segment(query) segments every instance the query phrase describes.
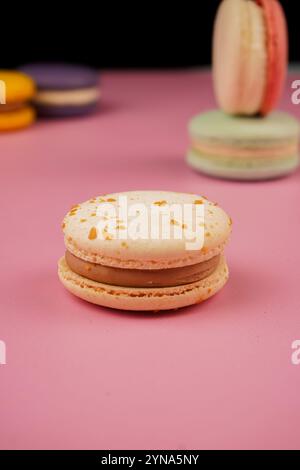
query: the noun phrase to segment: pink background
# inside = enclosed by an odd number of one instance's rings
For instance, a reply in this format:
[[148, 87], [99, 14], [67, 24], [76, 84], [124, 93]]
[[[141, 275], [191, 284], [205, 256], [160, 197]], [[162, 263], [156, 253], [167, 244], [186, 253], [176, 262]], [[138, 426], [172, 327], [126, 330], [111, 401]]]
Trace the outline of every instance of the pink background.
[[[0, 366], [0, 448], [194, 449], [235, 448], [300, 448], [300, 368], [291, 364], [291, 343], [300, 337], [300, 267], [299, 250], [300, 218], [299, 214], [300, 172], [282, 180], [260, 183], [243, 183], [214, 180], [193, 172], [185, 165], [184, 156], [188, 143], [186, 128], [188, 118], [214, 105], [209, 73], [190, 72], [172, 73], [116, 73], [103, 75], [103, 111], [89, 118], [47, 122], [42, 120], [30, 130], [0, 136], [1, 194], [1, 297], [0, 338], [7, 344], [7, 365]], [[93, 306], [70, 295], [59, 283], [56, 271], [57, 261], [64, 251], [60, 222], [71, 205], [102, 193], [135, 189], [159, 189], [198, 192], [219, 203], [234, 218], [233, 235], [227, 252], [231, 275], [229, 283], [221, 293], [205, 303], [173, 313], [157, 315], [127, 313]], [[290, 88], [281, 106], [300, 116], [300, 109], [290, 104]]]

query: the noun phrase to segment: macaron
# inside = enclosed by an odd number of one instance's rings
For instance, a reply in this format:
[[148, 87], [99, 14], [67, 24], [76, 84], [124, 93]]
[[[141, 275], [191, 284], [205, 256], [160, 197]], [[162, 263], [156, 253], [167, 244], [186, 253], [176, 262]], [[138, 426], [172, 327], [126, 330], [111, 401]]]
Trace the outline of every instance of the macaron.
[[66, 250], [65, 255], [59, 260], [58, 267], [59, 278], [68, 291], [84, 300], [102, 306], [124, 310], [147, 311], [157, 311], [175, 309], [202, 302], [217, 293], [225, 284], [228, 278], [228, 270], [224, 254], [224, 249], [230, 235], [232, 222], [226, 213], [216, 204], [199, 195], [159, 191], [133, 191], [100, 196], [73, 206], [64, 219], [62, 225]]
[[33, 123], [35, 119], [35, 113], [33, 108], [28, 104], [34, 95], [35, 91], [35, 85], [33, 80], [28, 76], [20, 72], [5, 70], [0, 70], [1, 97], [0, 104], [0, 131], [11, 131], [21, 129], [27, 127]]
[[299, 164], [299, 121], [290, 115], [282, 112], [275, 112], [265, 117], [239, 117], [227, 114], [221, 111], [213, 110], [194, 117], [189, 124], [189, 131], [191, 142], [191, 146], [187, 156], [187, 163], [195, 169], [212, 176], [229, 179], [248, 180], [258, 180], [271, 179], [287, 175], [295, 170]]
[[22, 70], [33, 78], [37, 85], [37, 92], [34, 99], [34, 103], [38, 111], [39, 115], [51, 117], [67, 117], [83, 115], [93, 112], [97, 108], [100, 97], [99, 76], [97, 72], [89, 67], [75, 65], [42, 63], [23, 66]]
[[214, 27], [213, 44], [213, 76], [216, 99], [221, 109], [230, 114], [249, 115], [265, 115], [271, 112], [276, 106], [281, 95], [286, 75], [288, 59], [288, 31], [284, 12], [278, 0], [223, 0], [218, 10]]

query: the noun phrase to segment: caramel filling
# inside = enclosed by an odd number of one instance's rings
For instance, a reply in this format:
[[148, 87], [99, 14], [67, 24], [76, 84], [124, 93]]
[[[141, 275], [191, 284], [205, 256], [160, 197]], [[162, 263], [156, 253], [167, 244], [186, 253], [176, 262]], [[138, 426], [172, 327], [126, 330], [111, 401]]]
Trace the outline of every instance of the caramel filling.
[[67, 90], [45, 91], [39, 91], [36, 95], [34, 99], [36, 104], [45, 105], [55, 105], [59, 106], [70, 105], [83, 105], [93, 103], [100, 98], [100, 91], [96, 86], [91, 88], [85, 88], [77, 90]]
[[201, 263], [177, 268], [172, 268], [153, 270], [125, 269], [106, 266], [85, 261], [77, 257], [68, 251], [66, 251], [65, 256], [66, 261], [70, 269], [77, 274], [94, 281], [106, 284], [125, 287], [172, 287], [189, 284], [195, 282], [205, 279], [213, 273], [219, 264], [220, 259], [220, 255], [214, 257]]

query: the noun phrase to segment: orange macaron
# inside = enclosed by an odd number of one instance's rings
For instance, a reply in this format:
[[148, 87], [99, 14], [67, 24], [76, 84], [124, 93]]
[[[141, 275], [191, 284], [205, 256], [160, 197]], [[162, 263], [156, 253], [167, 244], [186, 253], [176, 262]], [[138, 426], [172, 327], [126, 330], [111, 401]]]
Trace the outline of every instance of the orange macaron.
[[0, 131], [11, 131], [21, 129], [27, 127], [33, 123], [35, 119], [35, 112], [29, 103], [35, 93], [35, 85], [33, 80], [29, 77], [21, 72], [4, 70], [0, 70], [0, 90], [1, 94], [0, 99]]
[[241, 115], [266, 115], [275, 108], [281, 95], [285, 79], [288, 59], [288, 37], [287, 26], [284, 12], [278, 0], [223, 0], [219, 8], [214, 27], [213, 50], [213, 73], [215, 93], [218, 104], [226, 113]]

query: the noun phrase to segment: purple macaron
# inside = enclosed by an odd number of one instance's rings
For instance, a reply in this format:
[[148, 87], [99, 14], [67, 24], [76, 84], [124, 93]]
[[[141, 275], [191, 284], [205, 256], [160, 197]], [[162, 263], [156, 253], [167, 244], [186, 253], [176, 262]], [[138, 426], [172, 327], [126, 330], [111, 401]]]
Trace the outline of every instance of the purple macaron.
[[96, 110], [98, 106], [100, 95], [99, 76], [98, 72], [88, 67], [84, 66], [64, 64], [41, 63], [26, 65], [21, 68], [22, 71], [33, 78], [37, 86], [37, 93], [34, 102], [40, 115], [52, 117], [62, 117], [83, 115], [88, 114]]

